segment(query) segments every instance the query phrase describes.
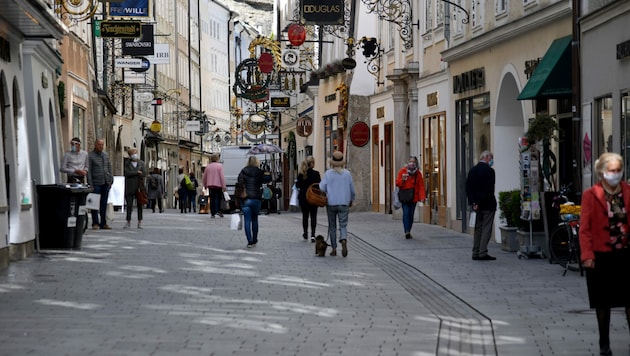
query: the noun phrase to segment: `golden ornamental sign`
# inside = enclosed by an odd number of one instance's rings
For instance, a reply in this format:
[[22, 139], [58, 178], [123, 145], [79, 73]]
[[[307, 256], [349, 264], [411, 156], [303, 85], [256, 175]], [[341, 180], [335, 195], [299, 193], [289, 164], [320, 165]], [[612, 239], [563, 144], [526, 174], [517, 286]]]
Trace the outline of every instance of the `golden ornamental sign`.
[[263, 133], [265, 129], [265, 122], [255, 122], [250, 119], [252, 118], [247, 118], [244, 125], [245, 127], [245, 131], [252, 135], [259, 135]]

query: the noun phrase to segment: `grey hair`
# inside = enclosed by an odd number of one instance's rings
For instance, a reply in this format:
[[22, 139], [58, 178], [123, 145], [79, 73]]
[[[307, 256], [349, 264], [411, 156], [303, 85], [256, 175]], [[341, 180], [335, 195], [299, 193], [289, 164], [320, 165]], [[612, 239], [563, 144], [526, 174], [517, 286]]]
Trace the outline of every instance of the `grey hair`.
[[609, 162], [614, 161], [619, 161], [621, 165], [620, 169], [624, 170], [624, 164], [623, 157], [616, 153], [610, 152], [606, 152], [601, 155], [595, 162], [594, 166], [597, 173], [602, 176], [607, 167]]
[[488, 157], [492, 157], [493, 159], [493, 153], [491, 151], [485, 150], [480, 155], [479, 159], [482, 160]]

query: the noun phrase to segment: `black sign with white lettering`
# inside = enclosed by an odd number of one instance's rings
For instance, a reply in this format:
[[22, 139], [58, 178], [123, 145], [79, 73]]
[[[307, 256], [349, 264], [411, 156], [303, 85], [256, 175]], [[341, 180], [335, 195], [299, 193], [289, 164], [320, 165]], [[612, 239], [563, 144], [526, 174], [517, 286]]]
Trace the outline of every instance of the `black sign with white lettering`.
[[301, 22], [304, 24], [331, 25], [339, 25], [344, 24], [344, 14], [345, 8], [343, 0], [301, 0], [300, 8], [301, 16]]
[[123, 55], [141, 56], [146, 55], [154, 55], [154, 30], [153, 25], [142, 25], [141, 36], [137, 39], [122, 39], [122, 51]]

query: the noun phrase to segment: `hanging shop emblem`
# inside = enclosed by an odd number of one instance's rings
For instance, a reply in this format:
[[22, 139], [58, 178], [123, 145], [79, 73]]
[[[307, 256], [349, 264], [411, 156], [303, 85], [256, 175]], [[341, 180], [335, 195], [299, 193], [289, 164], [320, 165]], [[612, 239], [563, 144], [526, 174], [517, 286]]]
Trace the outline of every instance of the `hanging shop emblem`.
[[250, 119], [252, 118], [247, 118], [244, 125], [245, 127], [245, 131], [250, 134], [253, 135], [259, 135], [263, 133], [265, 129], [266, 125], [265, 122], [255, 122]]
[[311, 135], [313, 131], [313, 122], [311, 118], [307, 117], [300, 117], [296, 122], [296, 132], [298, 136], [303, 137], [307, 137]]

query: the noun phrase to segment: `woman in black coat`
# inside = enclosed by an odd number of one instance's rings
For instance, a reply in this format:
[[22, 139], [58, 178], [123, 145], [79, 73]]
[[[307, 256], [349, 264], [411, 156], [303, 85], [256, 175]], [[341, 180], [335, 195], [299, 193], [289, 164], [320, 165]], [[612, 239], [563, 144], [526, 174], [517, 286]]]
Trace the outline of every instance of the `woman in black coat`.
[[308, 239], [308, 220], [310, 215], [311, 223], [311, 242], [315, 242], [317, 219], [317, 214], [318, 206], [309, 203], [306, 198], [306, 192], [311, 185], [315, 183], [318, 183], [322, 180], [319, 172], [313, 169], [315, 164], [314, 157], [309, 155], [301, 164], [300, 171], [297, 178], [296, 187], [299, 189], [298, 196], [299, 205], [301, 209], [302, 213], [303, 236], [304, 240]]
[[238, 182], [244, 185], [247, 196], [240, 202], [241, 210], [243, 213], [243, 226], [248, 242], [247, 248], [251, 248], [258, 243], [258, 218], [262, 203], [262, 184], [270, 182], [272, 177], [259, 168], [259, 161], [256, 156], [250, 156], [247, 165], [240, 172], [238, 178]]

